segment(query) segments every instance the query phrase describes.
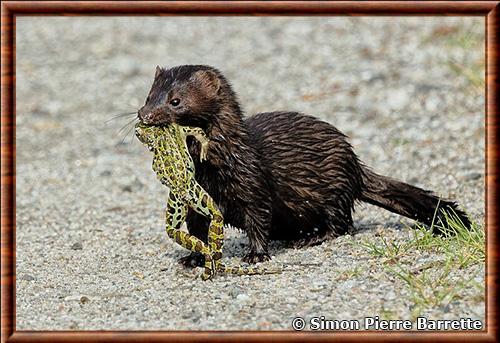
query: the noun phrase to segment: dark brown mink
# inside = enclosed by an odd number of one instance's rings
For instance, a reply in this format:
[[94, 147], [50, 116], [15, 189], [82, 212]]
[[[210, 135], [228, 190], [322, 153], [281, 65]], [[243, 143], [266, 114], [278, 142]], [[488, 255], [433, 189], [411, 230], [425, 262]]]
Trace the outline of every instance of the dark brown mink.
[[[277, 112], [261, 113], [245, 119], [232, 87], [221, 72], [212, 67], [200, 65], [185, 65], [166, 69], [157, 68], [153, 84], [145, 104], [138, 112], [139, 119], [147, 125], [162, 125], [173, 122], [202, 128], [210, 139], [207, 162], [199, 163], [198, 144], [190, 139], [189, 147], [196, 164], [196, 179], [214, 199], [224, 215], [225, 222], [246, 232], [249, 239], [250, 249], [244, 260], [251, 263], [268, 259], [268, 243], [270, 239], [290, 240], [297, 246], [316, 245], [327, 239], [347, 233], [353, 228], [352, 212], [356, 201], [367, 202], [429, 225], [434, 221], [446, 224], [442, 210], [455, 215], [467, 226], [471, 224], [466, 214], [460, 210], [455, 202], [440, 198], [433, 193], [391, 178], [376, 174], [359, 161], [345, 135], [330, 124], [310, 116], [295, 112]], [[191, 211], [187, 218], [188, 231], [206, 242], [208, 225], [207, 219]], [[197, 265], [203, 262], [200, 254], [192, 254], [180, 260], [187, 265]]]

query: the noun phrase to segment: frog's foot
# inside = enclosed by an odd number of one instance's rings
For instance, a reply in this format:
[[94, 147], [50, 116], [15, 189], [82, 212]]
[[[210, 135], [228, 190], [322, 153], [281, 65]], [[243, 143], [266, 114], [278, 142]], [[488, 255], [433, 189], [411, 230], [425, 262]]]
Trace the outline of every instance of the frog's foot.
[[263, 262], [267, 261], [271, 259], [268, 253], [266, 252], [258, 252], [250, 251], [247, 255], [243, 257], [243, 262], [249, 263], [250, 264], [254, 264], [259, 262]]
[[201, 279], [204, 281], [212, 279], [215, 275], [215, 270], [211, 270], [210, 272], [204, 271], [201, 275]]
[[211, 279], [216, 275], [217, 270], [215, 262], [210, 255], [206, 255], [208, 256], [205, 256], [205, 266], [204, 271], [201, 275], [201, 279], [204, 281]]
[[206, 141], [201, 142], [200, 158], [200, 162], [206, 161], [207, 160], [208, 146], [209, 141], [208, 140]]
[[205, 262], [205, 258], [202, 253], [196, 252], [191, 252], [190, 254], [179, 259], [178, 262], [179, 263], [185, 267], [188, 268], [203, 267]]

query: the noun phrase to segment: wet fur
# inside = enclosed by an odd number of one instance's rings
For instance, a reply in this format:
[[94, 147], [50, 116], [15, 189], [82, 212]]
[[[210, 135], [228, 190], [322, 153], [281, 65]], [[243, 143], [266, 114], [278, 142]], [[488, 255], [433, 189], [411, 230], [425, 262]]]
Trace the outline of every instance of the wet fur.
[[[356, 201], [364, 201], [430, 225], [438, 204], [442, 209], [455, 211], [465, 225], [470, 226], [469, 220], [454, 202], [442, 199], [430, 192], [372, 172], [359, 161], [345, 135], [330, 124], [310, 116], [295, 112], [279, 112], [261, 113], [248, 118], [243, 117], [236, 95], [223, 75], [215, 69], [207, 66], [182, 66], [164, 70], [158, 68], [148, 100], [139, 113], [139, 118], [147, 124], [156, 125], [175, 122], [181, 125], [202, 127], [209, 138], [208, 161], [200, 163], [196, 157], [196, 179], [213, 198], [221, 210], [226, 222], [245, 231], [249, 237], [250, 251], [245, 260], [251, 263], [267, 259], [267, 248], [270, 238], [294, 241], [298, 246], [319, 244], [326, 239], [344, 234], [353, 228], [352, 213]], [[208, 224], [205, 218], [195, 213], [189, 213], [187, 221], [189, 232], [206, 241]], [[200, 263], [198, 256], [189, 256], [181, 261], [186, 264]], [[167, 103], [176, 97], [181, 99], [182, 108], [174, 108]], [[196, 142], [190, 142], [190, 151], [193, 156], [200, 154]], [[437, 220], [442, 220], [439, 210]]]

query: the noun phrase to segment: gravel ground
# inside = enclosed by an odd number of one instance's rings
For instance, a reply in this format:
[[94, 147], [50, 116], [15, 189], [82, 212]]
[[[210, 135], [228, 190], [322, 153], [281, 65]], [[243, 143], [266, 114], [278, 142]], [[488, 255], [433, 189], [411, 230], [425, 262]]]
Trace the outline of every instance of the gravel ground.
[[[271, 246], [272, 265], [305, 262], [312, 264], [278, 275], [243, 277], [218, 276], [212, 283], [195, 278], [201, 270], [183, 270], [175, 260], [187, 253], [167, 238], [162, 224], [167, 189], [159, 184], [150, 168], [151, 156], [136, 140], [116, 133], [126, 120], [105, 121], [118, 113], [135, 111], [145, 99], [156, 65], [211, 64], [224, 72], [238, 93], [246, 113], [284, 109], [303, 111], [328, 121], [349, 135], [359, 157], [378, 172], [433, 190], [443, 196], [457, 199], [479, 223], [484, 223], [484, 95], [479, 76], [484, 70], [484, 22], [482, 18], [197, 18], [94, 18], [18, 17], [16, 26], [17, 58], [17, 142], [17, 330], [171, 329], [291, 329], [292, 317], [324, 316], [329, 319], [358, 319], [375, 315], [396, 319], [413, 319], [415, 304], [407, 284], [387, 271], [381, 258], [373, 256], [358, 243], [377, 241], [381, 236], [403, 241], [411, 237], [410, 221], [368, 205], [359, 205], [353, 219], [360, 231], [311, 248], [293, 251], [278, 241]], [[432, 318], [445, 319], [471, 318], [484, 319], [484, 292], [471, 286], [451, 301], [426, 308], [421, 313]], [[247, 238], [238, 231], [229, 227], [224, 256], [236, 263], [244, 255]], [[472, 278], [478, 285], [484, 283], [484, 263], [449, 272], [457, 282]], [[408, 256], [415, 266], [439, 259], [439, 255], [414, 251]]]

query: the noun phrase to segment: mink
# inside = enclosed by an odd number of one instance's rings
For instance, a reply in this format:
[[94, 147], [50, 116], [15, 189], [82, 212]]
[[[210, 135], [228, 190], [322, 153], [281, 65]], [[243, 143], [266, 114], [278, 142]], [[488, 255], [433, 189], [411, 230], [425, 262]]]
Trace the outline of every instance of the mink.
[[[312, 116], [296, 112], [275, 112], [261, 113], [245, 118], [231, 85], [221, 72], [211, 66], [197, 65], [184, 65], [166, 69], [157, 67], [154, 81], [144, 106], [138, 112], [139, 120], [148, 125], [163, 125], [173, 122], [183, 125], [203, 128], [209, 139], [207, 161], [201, 162], [195, 157], [196, 179], [213, 198], [223, 214], [226, 223], [243, 230], [249, 238], [249, 251], [243, 260], [252, 263], [269, 259], [268, 244], [271, 239], [287, 240], [297, 247], [316, 245], [328, 239], [351, 232], [353, 228], [352, 214], [356, 202], [366, 202], [431, 226], [438, 231], [446, 225], [445, 214], [454, 215], [468, 228], [472, 223], [454, 201], [441, 198], [431, 192], [373, 172], [358, 159], [345, 135], [333, 126]], [[208, 225], [207, 219], [192, 211], [187, 215], [187, 226], [190, 233], [206, 242]], [[203, 262], [200, 254], [192, 254], [181, 259], [185, 265], [199, 265]], [[189, 141], [189, 149], [193, 156], [199, 156], [199, 147], [195, 141]]]

